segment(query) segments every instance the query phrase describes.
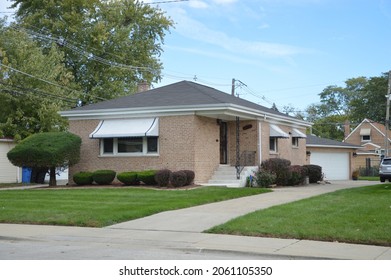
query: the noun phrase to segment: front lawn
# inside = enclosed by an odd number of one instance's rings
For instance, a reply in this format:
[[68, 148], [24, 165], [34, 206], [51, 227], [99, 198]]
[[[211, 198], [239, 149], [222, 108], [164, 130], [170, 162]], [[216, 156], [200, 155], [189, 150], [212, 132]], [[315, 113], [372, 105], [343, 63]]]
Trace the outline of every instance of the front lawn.
[[209, 233], [231, 234], [239, 235], [318, 240], [391, 246], [391, 184], [382, 184], [380, 185], [359, 188], [347, 189], [267, 209], [254, 212], [208, 230]]
[[101, 227], [154, 214], [159, 212], [183, 208], [240, 197], [258, 194], [269, 191], [264, 189], [253, 188], [200, 187], [202, 188], [182, 190], [162, 190], [135, 188], [96, 188], [74, 189], [45, 189], [0, 191], [0, 223], [16, 223], [39, 224], [62, 225], [96, 227]]

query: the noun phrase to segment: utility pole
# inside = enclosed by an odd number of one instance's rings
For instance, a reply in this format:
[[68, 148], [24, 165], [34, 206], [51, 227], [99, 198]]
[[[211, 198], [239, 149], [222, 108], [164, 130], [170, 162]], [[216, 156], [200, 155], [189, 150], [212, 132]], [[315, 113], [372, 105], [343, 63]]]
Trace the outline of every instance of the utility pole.
[[391, 71], [389, 71], [388, 76], [388, 91], [386, 97], [387, 97], [386, 116], [385, 125], [386, 129], [385, 134], [385, 156], [388, 157], [389, 153], [389, 142], [388, 138], [390, 122], [390, 104], [391, 86]]
[[231, 92], [232, 96], [235, 96], [235, 83], [236, 81], [233, 77], [232, 81]]

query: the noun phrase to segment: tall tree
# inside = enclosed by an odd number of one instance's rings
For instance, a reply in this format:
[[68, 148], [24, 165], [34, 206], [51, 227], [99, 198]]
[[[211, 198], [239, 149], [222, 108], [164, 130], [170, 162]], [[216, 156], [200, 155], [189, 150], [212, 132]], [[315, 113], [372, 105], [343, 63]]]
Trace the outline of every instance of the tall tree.
[[68, 108], [72, 106], [76, 106], [77, 101], [76, 97], [77, 93], [70, 88], [75, 88], [72, 74], [66, 69], [63, 63], [63, 55], [53, 44], [44, 54], [41, 47], [29, 37], [26, 33], [15, 30], [13, 26], [6, 26], [4, 21], [0, 20], [0, 98], [1, 102], [0, 119], [0, 137], [9, 137], [17, 139], [22, 139], [33, 133], [51, 131], [59, 131], [65, 129], [67, 125], [66, 120], [60, 117], [57, 112], [61, 109]]
[[165, 34], [174, 23], [159, 9], [137, 0], [54, 0], [50, 1], [42, 0], [10, 0], [14, 2], [12, 7], [17, 8], [16, 19], [28, 32], [41, 42], [42, 46], [47, 48], [55, 41], [65, 54], [65, 63], [68, 69], [72, 70], [74, 77], [84, 93], [80, 98], [85, 102], [94, 102], [104, 99], [109, 99], [134, 92], [138, 82], [145, 81], [149, 83], [160, 81], [162, 65], [159, 59]]

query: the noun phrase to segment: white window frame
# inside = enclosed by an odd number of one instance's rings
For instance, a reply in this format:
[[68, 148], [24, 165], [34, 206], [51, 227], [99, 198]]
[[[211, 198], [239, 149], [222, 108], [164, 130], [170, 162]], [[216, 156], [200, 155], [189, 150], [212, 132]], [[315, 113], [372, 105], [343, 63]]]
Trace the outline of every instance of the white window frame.
[[[159, 154], [159, 138], [156, 136], [141, 136], [142, 140], [142, 152], [134, 152], [130, 153], [118, 152], [118, 137], [108, 138], [101, 138], [100, 141], [100, 156], [103, 157], [114, 157], [112, 156], [119, 157], [124, 156], [128, 157], [137, 156], [158, 156]], [[156, 137], [157, 139], [157, 151], [155, 152], [148, 152], [148, 138], [154, 138]], [[104, 153], [104, 140], [106, 139], [113, 139], [113, 152], [111, 153]], [[139, 137], [134, 137], [137, 138]]]
[[[371, 140], [371, 135], [361, 135], [361, 142], [370, 142]], [[369, 137], [369, 139], [364, 139], [364, 137]]]
[[299, 137], [292, 137], [291, 141], [292, 145], [292, 147], [297, 148], [299, 147]]
[[[276, 137], [270, 137], [269, 140], [269, 152], [273, 153], [277, 153], [278, 151], [278, 138]], [[274, 148], [273, 150], [270, 144], [271, 141], [275, 142], [274, 143]]]

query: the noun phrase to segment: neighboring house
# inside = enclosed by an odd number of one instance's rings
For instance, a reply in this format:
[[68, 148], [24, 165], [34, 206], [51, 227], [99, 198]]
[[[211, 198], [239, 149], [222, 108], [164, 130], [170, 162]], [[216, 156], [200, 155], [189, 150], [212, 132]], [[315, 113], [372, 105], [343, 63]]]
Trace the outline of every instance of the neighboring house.
[[[368, 119], [364, 119], [356, 128], [345, 137], [344, 142], [359, 146], [361, 147], [357, 152], [357, 157], [354, 158], [354, 168], [356, 169], [365, 167], [378, 166], [380, 162], [380, 156], [385, 154], [386, 140], [385, 134], [386, 130], [385, 126], [379, 123], [372, 121]], [[390, 149], [391, 147], [390, 140], [388, 135], [388, 143]]]
[[22, 180], [22, 168], [17, 167], [12, 164], [7, 158], [7, 154], [15, 145], [14, 141], [11, 139], [0, 138], [0, 183], [12, 183], [21, 182]]
[[321, 166], [325, 181], [326, 180], [347, 180], [351, 179], [351, 176], [354, 169], [353, 160], [356, 155], [355, 153], [359, 146], [338, 141], [319, 137], [312, 135], [307, 135], [306, 141], [307, 151], [307, 164], [313, 164]]
[[294, 164], [302, 165], [306, 163], [305, 131], [311, 124], [276, 111], [197, 83], [184, 81], [128, 96], [85, 106], [59, 113], [69, 119], [70, 126], [69, 131], [82, 137], [81, 161], [70, 169], [70, 180], [77, 171], [93, 171], [99, 169], [111, 169], [118, 172], [168, 168], [172, 171], [186, 169], [195, 171], [195, 183], [206, 183], [221, 165], [258, 166], [263, 160], [275, 157], [288, 159]]

